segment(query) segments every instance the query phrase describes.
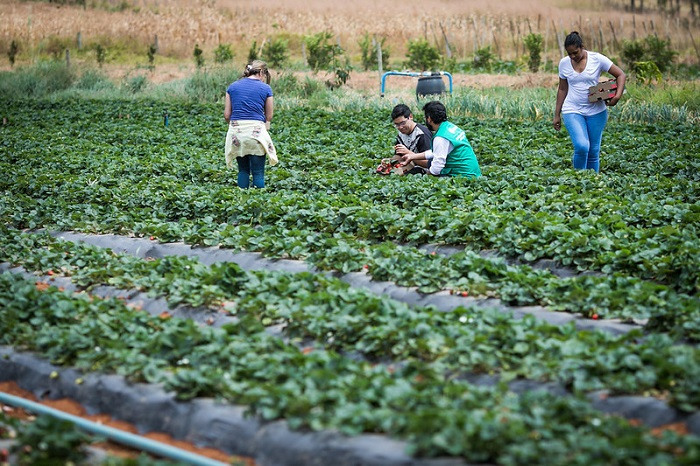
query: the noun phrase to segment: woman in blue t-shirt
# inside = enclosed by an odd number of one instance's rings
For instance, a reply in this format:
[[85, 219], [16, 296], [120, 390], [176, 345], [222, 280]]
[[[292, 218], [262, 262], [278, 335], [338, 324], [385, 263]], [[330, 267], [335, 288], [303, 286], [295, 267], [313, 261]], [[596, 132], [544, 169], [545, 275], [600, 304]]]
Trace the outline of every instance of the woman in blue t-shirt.
[[239, 170], [237, 183], [240, 188], [248, 188], [250, 184], [250, 177], [252, 172], [253, 186], [257, 188], [264, 188], [264, 179], [265, 157], [269, 157], [271, 166], [278, 162], [276, 151], [268, 132], [273, 115], [273, 94], [270, 85], [270, 74], [265, 62], [256, 60], [246, 66], [243, 77], [231, 84], [227, 89], [225, 101], [224, 117], [229, 126], [226, 138], [225, 151], [225, 156], [227, 167], [232, 168], [235, 157]]
[[[584, 47], [582, 39], [578, 32], [574, 31], [567, 36], [564, 44], [568, 55], [559, 62], [559, 83], [553, 121], [554, 130], [560, 131], [563, 120], [574, 146], [573, 165], [575, 169], [592, 169], [599, 172], [599, 156], [603, 130], [607, 122], [607, 106], [615, 106], [621, 97], [625, 86], [625, 73], [608, 58], [602, 54], [587, 51]], [[605, 70], [617, 79], [617, 89], [614, 97], [608, 101], [588, 102], [588, 88], [598, 84], [600, 75]]]

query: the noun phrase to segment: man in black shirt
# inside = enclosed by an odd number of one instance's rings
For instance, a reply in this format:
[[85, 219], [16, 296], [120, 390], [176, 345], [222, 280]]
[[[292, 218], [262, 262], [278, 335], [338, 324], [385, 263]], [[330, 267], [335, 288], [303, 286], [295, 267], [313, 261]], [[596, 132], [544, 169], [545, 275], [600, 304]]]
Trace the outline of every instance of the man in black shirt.
[[[412, 112], [409, 107], [404, 104], [400, 104], [395, 106], [392, 111], [391, 116], [394, 126], [398, 132], [395, 143], [395, 151], [402, 146], [412, 152], [417, 153], [431, 150], [432, 133], [427, 127], [414, 121]], [[421, 167], [428, 168], [428, 160], [422, 160], [414, 162]], [[416, 168], [409, 173], [423, 173], [423, 169]]]

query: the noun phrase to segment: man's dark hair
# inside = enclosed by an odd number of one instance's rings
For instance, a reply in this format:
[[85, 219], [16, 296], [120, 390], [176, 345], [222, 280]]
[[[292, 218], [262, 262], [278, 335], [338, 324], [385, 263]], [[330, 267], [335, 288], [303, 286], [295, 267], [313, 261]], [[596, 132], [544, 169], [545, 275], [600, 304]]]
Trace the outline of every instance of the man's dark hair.
[[441, 102], [437, 101], [432, 101], [427, 103], [423, 106], [423, 110], [426, 118], [430, 117], [434, 124], [439, 124], [447, 120], [447, 115], [445, 106]]
[[580, 32], [574, 31], [571, 32], [571, 33], [567, 35], [565, 39], [564, 46], [565, 48], [573, 45], [579, 48], [583, 48], [583, 42], [582, 38], [579, 33]]
[[391, 119], [393, 120], [401, 116], [405, 116], [403, 117], [408, 118], [412, 115], [412, 113], [410, 109], [407, 105], [403, 104], [397, 104], [393, 109], [391, 115]]

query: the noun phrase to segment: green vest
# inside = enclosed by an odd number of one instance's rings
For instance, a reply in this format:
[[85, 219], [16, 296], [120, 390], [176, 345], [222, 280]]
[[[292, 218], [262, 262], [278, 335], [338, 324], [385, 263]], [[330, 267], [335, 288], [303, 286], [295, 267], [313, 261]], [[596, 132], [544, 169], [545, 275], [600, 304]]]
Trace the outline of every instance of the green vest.
[[449, 141], [453, 145], [453, 150], [447, 155], [446, 164], [441, 173], [446, 175], [453, 176], [481, 177], [481, 173], [479, 165], [475, 154], [468, 140], [464, 131], [449, 121], [444, 121], [440, 125], [434, 137], [441, 137]]

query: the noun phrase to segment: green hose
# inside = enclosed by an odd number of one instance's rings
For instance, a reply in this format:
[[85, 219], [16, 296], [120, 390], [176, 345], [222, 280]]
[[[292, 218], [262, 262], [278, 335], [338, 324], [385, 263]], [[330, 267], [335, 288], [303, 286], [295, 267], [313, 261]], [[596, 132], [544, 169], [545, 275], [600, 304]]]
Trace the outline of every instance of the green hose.
[[121, 444], [162, 457], [198, 466], [221, 466], [226, 464], [159, 442], [137, 435], [96, 423], [26, 399], [0, 392], [0, 402], [25, 409], [37, 414], [50, 416], [73, 423], [83, 430], [109, 439]]

